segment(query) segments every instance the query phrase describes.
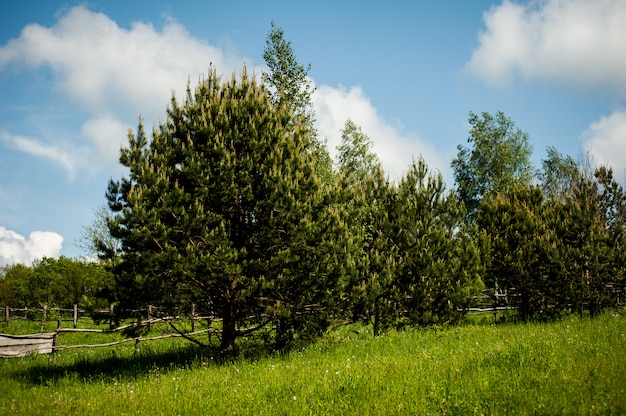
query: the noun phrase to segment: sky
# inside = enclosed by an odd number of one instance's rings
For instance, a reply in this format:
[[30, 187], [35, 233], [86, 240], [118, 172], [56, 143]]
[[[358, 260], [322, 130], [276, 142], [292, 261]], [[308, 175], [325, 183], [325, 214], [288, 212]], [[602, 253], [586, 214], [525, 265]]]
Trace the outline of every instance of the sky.
[[327, 143], [331, 155], [335, 155], [345, 121], [351, 118], [372, 140], [377, 154], [391, 179], [400, 178], [413, 159], [423, 157], [431, 170], [442, 174], [449, 189], [455, 186], [450, 166], [459, 145], [467, 146], [469, 113], [502, 112], [531, 137], [534, 165], [538, 170], [549, 146], [575, 158], [589, 152], [598, 163], [610, 165], [621, 183], [626, 176], [626, 0], [458, 1], [433, 1], [429, 0], [376, 2], [323, 0], [312, 2], [280, 1], [144, 1], [38, 1], [1, 2], [0, 7], [0, 265], [31, 262], [42, 257], [81, 257], [87, 255], [80, 243], [83, 228], [93, 224], [96, 210], [107, 203], [104, 196], [108, 181], [126, 174], [118, 162], [120, 147], [126, 145], [129, 127], [135, 130], [140, 116], [149, 129], [164, 119], [172, 93], [181, 98], [189, 81], [193, 87], [212, 65], [226, 77], [246, 69], [259, 74], [266, 68], [262, 56], [271, 22], [282, 28], [300, 63], [311, 66], [309, 76], [316, 89], [313, 99], [318, 133]]

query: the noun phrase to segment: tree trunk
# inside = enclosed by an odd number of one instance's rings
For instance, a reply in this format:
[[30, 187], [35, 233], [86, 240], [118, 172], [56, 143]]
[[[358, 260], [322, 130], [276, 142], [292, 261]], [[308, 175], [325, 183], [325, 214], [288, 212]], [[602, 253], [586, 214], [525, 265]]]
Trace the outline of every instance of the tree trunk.
[[223, 359], [232, 358], [235, 350], [236, 330], [236, 311], [234, 305], [229, 302], [224, 306], [223, 317], [222, 315], [223, 323], [220, 350]]
[[376, 300], [374, 306], [374, 316], [373, 331], [373, 335], [374, 337], [378, 337], [380, 329], [380, 309], [379, 302], [380, 301]]

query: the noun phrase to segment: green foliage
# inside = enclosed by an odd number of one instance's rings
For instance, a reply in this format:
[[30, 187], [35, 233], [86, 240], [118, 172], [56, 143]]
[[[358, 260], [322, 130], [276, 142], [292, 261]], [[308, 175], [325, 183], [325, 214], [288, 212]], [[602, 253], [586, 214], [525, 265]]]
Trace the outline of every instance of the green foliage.
[[483, 269], [483, 261], [480, 241], [463, 223], [465, 213], [457, 204], [454, 195], [446, 193], [441, 174], [434, 175], [429, 173], [426, 165], [422, 159], [413, 163], [398, 186], [395, 227], [395, 245], [398, 249], [399, 259], [395, 274], [396, 296], [395, 300], [403, 316], [401, 320], [409, 324], [438, 324], [456, 321], [460, 316], [459, 310], [469, 306], [473, 298], [484, 287], [480, 277]]
[[532, 153], [532, 148], [529, 142], [528, 134], [515, 127], [514, 123], [501, 112], [497, 112], [495, 117], [486, 112], [482, 112], [482, 118], [470, 111], [469, 119], [470, 127], [470, 136], [467, 141], [473, 147], [469, 148], [459, 145], [457, 157], [451, 162], [459, 200], [465, 204], [470, 219], [474, 217], [483, 197], [499, 192], [504, 192], [511, 186], [516, 184], [520, 185], [529, 184], [533, 178], [533, 169], [530, 160]]
[[394, 250], [389, 243], [388, 234], [388, 212], [391, 207], [391, 187], [376, 156], [371, 150], [372, 142], [353, 121], [347, 120], [342, 131], [342, 144], [337, 147], [338, 153], [337, 162], [339, 175], [338, 182], [342, 195], [343, 209], [348, 215], [351, 236], [358, 250], [354, 256], [355, 262], [351, 270], [351, 277], [349, 289], [349, 295], [344, 307], [344, 314], [354, 321], [361, 319], [374, 320], [374, 335], [378, 335], [381, 311], [384, 307], [383, 297], [392, 279], [394, 255]]
[[16, 308], [28, 307], [33, 308], [48, 307], [71, 308], [75, 304], [82, 308], [90, 309], [108, 306], [108, 295], [111, 289], [112, 277], [101, 264], [71, 259], [63, 256], [58, 259], [44, 258], [34, 263], [32, 267], [17, 264], [6, 268], [5, 277], [0, 280], [0, 305], [6, 305]]
[[490, 287], [502, 290], [512, 291], [520, 296], [519, 305], [519, 313], [523, 319], [527, 319], [545, 310], [551, 299], [546, 299], [547, 285], [551, 284], [549, 262], [551, 257], [545, 250], [551, 248], [551, 243], [554, 239], [549, 233], [549, 227], [544, 216], [547, 208], [544, 203], [543, 193], [540, 188], [533, 186], [514, 186], [492, 198], [484, 198], [476, 221], [490, 238], [490, 261], [485, 282]]
[[0, 281], [0, 306], [9, 306], [17, 308], [26, 307], [30, 307], [36, 305], [36, 300], [30, 286], [29, 288], [32, 275], [32, 268], [21, 264], [15, 264], [10, 266], [5, 266], [2, 271], [3, 275]]
[[155, 131], [149, 144], [141, 123], [136, 134], [129, 137], [129, 148], [123, 150], [120, 161], [130, 170], [130, 178], [109, 184], [110, 208], [119, 214], [110, 224], [112, 235], [123, 242], [121, 261], [115, 268], [120, 302], [127, 308], [150, 304], [173, 307], [194, 302], [207, 313], [222, 318], [222, 351], [234, 350], [236, 338], [272, 323], [276, 326], [276, 345], [283, 346], [300, 334], [306, 335], [323, 330], [328, 322], [341, 280], [341, 265], [344, 261], [342, 214], [332, 202], [334, 197], [316, 174], [316, 160], [308, 150], [312, 139], [308, 128], [299, 124], [286, 128], [294, 119], [290, 106], [271, 102], [268, 92], [244, 71], [241, 77], [222, 82], [213, 69], [193, 92], [189, 89], [185, 102], [180, 106], [173, 98], [166, 121]]
[[578, 311], [585, 309], [594, 314], [605, 308], [615, 305], [620, 292], [623, 292], [623, 283], [625, 271], [623, 250], [626, 237], [623, 226], [617, 225], [624, 222], [624, 217], [617, 213], [624, 212], [626, 205], [621, 187], [612, 181], [610, 169], [601, 168], [595, 171], [597, 176], [589, 177], [584, 171], [580, 173], [574, 184], [573, 193], [561, 206], [562, 213], [555, 225], [559, 240], [567, 246], [562, 261], [563, 269], [562, 278], [569, 282], [574, 291], [572, 303]]
[[385, 328], [408, 325], [428, 325], [455, 321], [463, 314], [458, 311], [467, 307], [482, 286], [480, 275], [483, 268], [482, 252], [479, 239], [463, 223], [465, 213], [456, 203], [454, 196], [446, 193], [441, 175], [431, 175], [423, 159], [413, 163], [398, 185], [388, 183], [374, 155], [369, 152], [371, 141], [353, 124], [348, 120], [339, 154], [339, 164], [343, 187], [351, 192], [346, 209], [351, 210], [351, 229], [361, 240], [362, 254], [352, 279], [353, 319], [360, 318], [373, 322], [375, 335]]
[[267, 36], [263, 57], [270, 71], [263, 74], [263, 80], [271, 93], [272, 101], [277, 107], [283, 104], [287, 105], [291, 114], [298, 118], [298, 122], [311, 128], [314, 121], [314, 114], [311, 99], [314, 89], [308, 79], [308, 75], [311, 65], [305, 67], [298, 62], [290, 42], [284, 38], [284, 31], [272, 21], [270, 31]]
[[312, 95], [315, 90], [308, 77], [308, 73], [311, 67], [310, 63], [306, 68], [298, 62], [290, 42], [285, 39], [283, 30], [271, 21], [271, 29], [267, 36], [263, 57], [270, 71], [263, 73], [263, 80], [273, 103], [277, 107], [284, 105], [288, 107], [288, 112], [293, 119], [285, 123], [285, 128], [290, 129], [297, 125], [302, 129], [308, 129], [311, 139], [304, 151], [312, 153], [316, 162], [316, 171], [323, 184], [330, 186], [334, 184], [335, 177], [332, 166], [332, 161], [325, 142], [318, 138], [314, 127], [315, 117], [312, 101]]
[[[518, 296], [519, 315], [525, 319], [538, 318], [545, 319], [573, 311], [595, 314], [602, 310], [616, 305], [624, 289], [624, 258], [623, 249], [625, 240], [623, 213], [626, 207], [623, 191], [614, 181], [610, 170], [600, 167], [592, 178], [583, 170], [572, 173], [571, 169], [554, 169], [545, 177], [550, 181], [542, 186], [516, 186], [483, 201], [477, 219], [479, 225], [491, 238], [491, 259], [486, 282], [489, 286], [506, 290]], [[549, 189], [547, 198], [542, 189]]]
[[550, 198], [565, 198], [571, 192], [573, 183], [576, 179], [579, 173], [579, 164], [570, 156], [563, 156], [555, 147], [547, 147], [548, 158], [542, 161], [542, 171], [539, 176], [544, 194]]
[[372, 152], [373, 142], [368, 136], [364, 134], [360, 126], [356, 125], [353, 121], [348, 119], [345, 123], [342, 133], [342, 143], [337, 147], [338, 153], [337, 158], [340, 172], [348, 181], [357, 182], [365, 179], [375, 171], [380, 163], [376, 154]]
[[101, 259], [107, 259], [114, 261], [121, 252], [121, 242], [113, 237], [112, 237], [108, 226], [108, 222], [113, 215], [108, 206], [104, 205], [95, 210], [93, 222], [89, 225], [83, 226], [78, 244], [89, 256], [96, 256]]

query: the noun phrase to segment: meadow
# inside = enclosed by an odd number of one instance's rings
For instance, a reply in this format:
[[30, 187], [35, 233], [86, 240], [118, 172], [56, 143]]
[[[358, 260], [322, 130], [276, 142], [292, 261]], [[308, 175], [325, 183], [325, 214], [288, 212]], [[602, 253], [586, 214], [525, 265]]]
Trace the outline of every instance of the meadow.
[[[517, 414], [626, 414], [626, 314], [614, 311], [595, 318], [570, 316], [553, 323], [506, 323], [494, 325], [492, 317], [452, 327], [412, 329], [388, 332], [374, 339], [369, 327], [358, 325], [343, 326], [330, 332], [317, 342], [299, 350], [284, 354], [254, 354], [221, 365], [217, 358], [184, 340], [172, 339], [96, 349], [71, 349], [52, 354], [0, 360], [0, 414], [44, 415], [189, 415], [198, 414], [243, 415], [298, 415]], [[102, 342], [107, 334], [59, 334], [59, 345]], [[20, 331], [19, 323], [11, 323], [13, 331]], [[0, 332], [8, 332], [0, 323]]]

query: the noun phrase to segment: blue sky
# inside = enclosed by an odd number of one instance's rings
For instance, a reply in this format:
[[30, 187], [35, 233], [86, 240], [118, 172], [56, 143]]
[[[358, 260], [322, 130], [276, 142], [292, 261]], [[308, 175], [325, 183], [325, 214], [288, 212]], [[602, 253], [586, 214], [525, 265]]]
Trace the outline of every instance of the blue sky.
[[85, 254], [76, 244], [83, 227], [92, 223], [95, 210], [105, 203], [104, 194], [109, 178], [117, 179], [124, 173], [117, 162], [120, 146], [126, 143], [127, 128], [135, 128], [140, 114], [149, 128], [163, 118], [172, 90], [180, 97], [189, 78], [194, 84], [212, 65], [228, 76], [244, 65], [260, 74], [264, 67], [262, 54], [272, 19], [284, 30], [302, 64], [311, 64], [310, 76], [317, 89], [314, 98], [319, 132], [334, 154], [345, 119], [352, 118], [375, 143], [375, 149], [391, 178], [399, 177], [412, 159], [422, 155], [432, 169], [441, 171], [449, 188], [454, 186], [449, 166], [459, 144], [466, 144], [468, 134], [467, 113], [502, 111], [529, 135], [534, 149], [533, 162], [539, 167], [548, 145], [576, 158], [589, 150], [599, 163], [611, 164], [621, 182], [626, 174], [626, 6], [623, 0], [465, 1], [390, 1], [376, 4], [358, 1], [236, 1], [25, 1], [0, 4], [0, 265], [62, 255], [77, 257]]

